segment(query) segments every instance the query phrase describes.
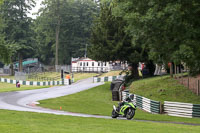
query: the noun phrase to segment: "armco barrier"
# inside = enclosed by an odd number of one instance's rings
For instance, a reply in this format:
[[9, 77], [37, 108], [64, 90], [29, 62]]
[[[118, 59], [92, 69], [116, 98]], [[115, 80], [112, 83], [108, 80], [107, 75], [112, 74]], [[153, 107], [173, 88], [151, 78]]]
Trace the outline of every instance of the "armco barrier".
[[46, 86], [51, 85], [49, 86], [54, 85], [68, 85], [69, 83], [69, 81], [65, 79], [66, 80], [58, 81], [46, 81], [42, 82], [34, 81], [28, 81], [16, 80], [8, 79], [4, 78], [0, 78], [0, 82], [3, 82], [12, 84], [16, 84], [17, 81], [20, 81], [18, 82], [22, 85], [26, 85], [39, 86]]
[[196, 117], [200, 118], [200, 104], [183, 103], [178, 102], [174, 102], [164, 101], [164, 113], [165, 113], [172, 116], [187, 117], [191, 118]]
[[93, 77], [93, 81], [94, 83], [99, 82], [106, 82], [110, 81], [111, 82], [118, 78], [122, 78], [125, 76], [119, 75], [118, 76], [114, 76], [102, 77]]
[[[148, 112], [153, 113], [157, 113], [157, 114], [161, 113], [161, 103], [159, 101], [155, 101], [141, 96], [134, 94], [134, 98], [133, 100], [135, 104], [136, 102], [137, 107]], [[129, 93], [125, 91], [123, 91], [122, 94], [122, 98], [123, 100], [131, 93]]]

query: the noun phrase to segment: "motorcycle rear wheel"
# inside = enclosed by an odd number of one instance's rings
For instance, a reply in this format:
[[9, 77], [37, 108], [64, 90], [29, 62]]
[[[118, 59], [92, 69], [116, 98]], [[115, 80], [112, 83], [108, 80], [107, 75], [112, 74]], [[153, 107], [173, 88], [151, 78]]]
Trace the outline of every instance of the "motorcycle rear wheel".
[[118, 116], [118, 114], [113, 108], [111, 117], [113, 118], [117, 118]]
[[134, 117], [135, 113], [135, 110], [131, 108], [130, 108], [127, 110], [126, 117], [129, 121], [130, 120]]

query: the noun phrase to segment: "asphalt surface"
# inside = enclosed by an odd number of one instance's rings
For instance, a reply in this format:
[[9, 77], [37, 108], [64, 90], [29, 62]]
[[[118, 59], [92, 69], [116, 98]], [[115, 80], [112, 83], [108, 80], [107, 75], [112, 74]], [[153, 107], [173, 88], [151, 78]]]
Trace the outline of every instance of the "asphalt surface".
[[38, 107], [40, 106], [35, 106], [39, 103], [37, 101], [43, 100], [46, 99], [54, 98], [62, 96], [69, 95], [75, 93], [92, 88], [96, 86], [102, 85], [104, 83], [92, 83], [92, 78], [88, 78], [90, 79], [83, 80], [71, 85], [65, 86], [59, 86], [48, 88], [39, 89], [33, 90], [20, 91], [12, 92], [0, 93], [0, 109], [14, 110], [19, 111], [26, 111], [43, 113], [47, 113], [61, 115], [66, 115], [77, 116], [86, 117], [105, 118], [109, 118], [111, 117], [104, 116], [90, 115], [84, 114], [74, 113], [63, 111], [49, 109]]
[[[55, 110], [44, 108], [37, 106], [38, 102], [36, 102], [41, 100], [53, 98], [72, 94], [89, 89], [103, 84], [105, 83], [92, 83], [92, 78], [90, 78], [78, 82], [74, 84], [66, 86], [59, 86], [48, 88], [39, 89], [33, 90], [29, 90], [12, 92], [0, 93], [0, 109], [12, 110], [19, 111], [25, 111], [42, 113], [46, 113], [60, 115], [66, 115], [84, 117], [102, 118], [107, 119], [112, 119], [111, 117], [107, 116], [92, 115], [86, 114], [67, 112], [68, 111]], [[180, 124], [189, 125], [200, 126], [200, 124], [183, 123], [179, 122], [168, 122], [158, 121], [140, 120], [134, 119], [135, 121], [146, 122], [165, 123]], [[125, 120], [125, 118], [119, 118], [117, 119]]]

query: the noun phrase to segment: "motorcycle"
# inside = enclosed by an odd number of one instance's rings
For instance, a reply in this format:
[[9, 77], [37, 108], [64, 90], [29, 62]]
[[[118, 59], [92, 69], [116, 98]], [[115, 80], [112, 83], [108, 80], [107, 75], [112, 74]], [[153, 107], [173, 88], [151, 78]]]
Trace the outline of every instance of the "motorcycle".
[[136, 105], [134, 105], [132, 100], [134, 96], [135, 95], [132, 95], [130, 96], [123, 101], [119, 103], [118, 107], [117, 108], [114, 104], [113, 107], [112, 114], [112, 118], [116, 118], [120, 116], [125, 117], [129, 120], [130, 120], [134, 117], [136, 108]]

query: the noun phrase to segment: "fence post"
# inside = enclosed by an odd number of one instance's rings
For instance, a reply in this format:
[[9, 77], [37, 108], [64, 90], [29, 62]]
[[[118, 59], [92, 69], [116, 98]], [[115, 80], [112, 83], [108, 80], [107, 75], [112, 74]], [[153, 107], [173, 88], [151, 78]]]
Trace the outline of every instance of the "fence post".
[[160, 103], [160, 114], [164, 113], [163, 112], [163, 106], [161, 102]]
[[189, 88], [189, 76], [188, 78], [188, 90]]
[[198, 79], [197, 88], [197, 94], [199, 97], [200, 85], [200, 81]]

